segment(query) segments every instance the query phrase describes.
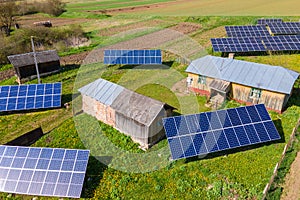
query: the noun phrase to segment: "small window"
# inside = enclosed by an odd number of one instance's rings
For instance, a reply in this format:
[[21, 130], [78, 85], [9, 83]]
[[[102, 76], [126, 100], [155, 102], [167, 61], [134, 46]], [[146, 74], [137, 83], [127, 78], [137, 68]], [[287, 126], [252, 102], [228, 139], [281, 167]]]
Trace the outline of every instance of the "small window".
[[206, 84], [206, 76], [199, 75], [198, 79], [198, 83], [201, 84]]
[[250, 94], [250, 98], [255, 98], [259, 99], [261, 96], [261, 90], [256, 88], [252, 88]]

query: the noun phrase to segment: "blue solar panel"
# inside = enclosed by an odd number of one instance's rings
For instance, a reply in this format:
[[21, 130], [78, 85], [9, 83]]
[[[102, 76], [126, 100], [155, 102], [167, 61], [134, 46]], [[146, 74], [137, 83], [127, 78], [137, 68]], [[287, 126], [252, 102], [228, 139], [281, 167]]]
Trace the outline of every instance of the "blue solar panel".
[[216, 52], [261, 52], [266, 51], [266, 49], [260, 37], [241, 37], [239, 38], [212, 38], [211, 41], [213, 49]]
[[281, 23], [284, 21], [280, 18], [260, 18], [262, 19], [258, 19], [257, 22], [258, 25], [265, 25], [271, 23]]
[[161, 50], [104, 50], [104, 64], [112, 64], [110, 65], [119, 64], [131, 64], [135, 65], [146, 64], [162, 64], [162, 57]]
[[62, 87], [61, 83], [48, 83], [46, 84], [34, 84], [30, 85], [10, 86], [0, 86], [0, 111], [9, 111], [20, 110], [37, 109], [45, 108], [60, 107], [61, 105], [61, 93]]
[[196, 153], [193, 143], [191, 136], [182, 136], [184, 137], [180, 137], [180, 140], [184, 151], [185, 157], [190, 157], [190, 155], [195, 155]]
[[32, 195], [78, 198], [80, 197], [89, 155], [89, 150], [73, 150], [63, 149], [41, 148], [16, 147], [0, 145], [0, 182], [1, 184], [0, 191], [5, 192]]
[[287, 51], [296, 50], [296, 51], [300, 50], [300, 35], [280, 35], [280, 36], [262, 37], [262, 41], [263, 40], [267, 50], [272, 51]]
[[248, 26], [225, 26], [225, 29], [228, 37], [255, 37], [270, 36], [270, 34], [267, 29], [266, 26], [262, 25], [252, 25]]
[[257, 105], [249, 106], [203, 113], [191, 115], [171, 117], [163, 119], [163, 122], [168, 140], [169, 146], [171, 151], [172, 159], [176, 160], [177, 159], [210, 153], [244, 146], [259, 143], [281, 139], [265, 107], [262, 103]]
[[234, 38], [212, 38], [211, 41], [213, 49], [216, 52], [240, 52], [273, 51], [296, 51], [300, 50], [300, 35], [281, 35], [279, 36], [266, 36], [256, 37]]
[[165, 130], [167, 137], [172, 137], [177, 135], [177, 128], [176, 130], [175, 122], [174, 118], [168, 118], [170, 119], [166, 119], [163, 121]]
[[282, 22], [280, 23], [269, 23], [267, 24], [270, 30], [273, 34], [280, 35], [287, 35], [300, 34], [300, 22]]

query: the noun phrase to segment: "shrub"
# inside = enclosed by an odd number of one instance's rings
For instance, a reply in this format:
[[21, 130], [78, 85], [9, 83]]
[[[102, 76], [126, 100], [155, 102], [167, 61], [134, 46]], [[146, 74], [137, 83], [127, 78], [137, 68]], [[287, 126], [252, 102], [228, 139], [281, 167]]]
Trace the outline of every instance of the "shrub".
[[58, 28], [51, 28], [51, 29], [44, 27], [25, 28], [14, 31], [16, 32], [12, 36], [8, 37], [0, 37], [0, 64], [8, 63], [7, 56], [10, 55], [23, 53], [31, 51], [30, 36], [35, 36], [34, 43], [35, 41], [36, 50], [39, 51], [47, 49], [54, 48], [60, 51], [66, 51], [74, 46], [74, 41], [81, 41], [84, 37], [86, 41], [85, 35], [82, 29], [79, 25], [72, 25], [68, 27]]
[[33, 3], [23, 2], [22, 3], [20, 7], [20, 14], [31, 14], [40, 12], [43, 13], [49, 14], [54, 16], [58, 16], [65, 12], [65, 5], [67, 5], [60, 0], [47, 0], [45, 1], [34, 1]]

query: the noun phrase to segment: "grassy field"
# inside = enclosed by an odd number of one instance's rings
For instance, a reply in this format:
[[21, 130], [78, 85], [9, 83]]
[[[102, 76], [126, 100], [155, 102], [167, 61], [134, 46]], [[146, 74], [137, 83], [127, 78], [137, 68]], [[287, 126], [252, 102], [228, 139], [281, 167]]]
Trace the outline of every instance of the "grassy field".
[[[218, 1], [202, 0], [203, 1], [195, 0], [155, 0], [139, 0], [129, 1], [119, 0], [97, 1], [99, 0], [91, 1], [84, 1], [80, 0], [76, 1], [73, 1], [67, 4], [67, 9], [70, 11], [102, 11], [112, 9], [131, 7], [135, 7], [147, 5], [149, 8], [134, 8], [129, 14], [146, 15], [158, 15], [181, 16], [206, 16], [211, 15], [234, 16], [299, 16], [299, 10], [297, 9], [300, 5], [299, 1], [295, 0], [281, 1], [277, 1], [267, 0], [263, 2], [256, 0], [244, 2], [241, 4], [239, 0], [222, 0]], [[156, 3], [159, 6], [150, 6]], [[160, 3], [167, 3], [165, 4], [158, 4]]]
[[108, 1], [80, 1], [69, 3], [67, 5], [67, 9], [70, 11], [84, 11], [82, 10], [91, 11], [99, 11], [109, 9], [132, 7], [148, 5], [152, 5], [158, 3], [175, 1], [173, 0], [134, 0], [130, 1], [122, 0], [110, 0]]
[[[190, 158], [171, 162], [167, 161], [167, 165], [153, 172], [141, 173], [124, 172], [103, 164], [95, 158], [96, 154], [92, 154], [89, 159], [87, 172], [82, 194], [82, 198], [107, 199], [250, 199], [260, 199], [264, 188], [268, 181], [297, 120], [300, 116], [300, 105], [299, 94], [295, 93], [291, 98], [285, 112], [281, 114], [270, 112], [276, 126], [283, 139], [277, 142], [265, 144], [213, 154], [203, 158]], [[210, 109], [204, 106], [206, 98], [192, 95], [178, 96], [172, 89], [172, 85], [186, 77], [184, 70], [187, 66], [173, 61], [176, 56], [172, 54], [164, 57], [164, 61], [168, 64], [168, 70], [156, 69], [148, 70], [126, 66], [112, 66], [108, 67], [98, 63], [80, 66], [63, 66], [63, 70], [57, 74], [42, 78], [44, 83], [59, 81], [63, 83], [63, 92], [62, 103], [71, 102], [71, 108], [65, 108], [22, 112], [0, 113], [0, 129], [1, 145], [39, 126], [43, 129], [46, 134], [31, 146], [48, 147], [75, 148], [87, 148], [86, 143], [82, 136], [88, 136], [95, 144], [94, 148], [105, 148], [93, 133], [93, 130], [82, 135], [77, 123], [81, 121], [87, 124], [92, 121], [96, 121], [107, 139], [114, 145], [130, 153], [147, 154], [169, 148], [165, 138], [145, 153], [128, 137], [107, 125], [97, 121], [91, 116], [84, 114], [73, 117], [72, 108], [76, 111], [80, 111], [80, 98], [76, 98], [72, 103], [72, 95], [78, 93], [77, 89], [87, 83], [100, 77], [115, 82], [140, 93], [165, 102], [177, 108], [176, 114], [208, 111]], [[93, 18], [81, 25], [91, 38], [93, 47], [75, 48], [69, 52], [58, 52], [62, 55], [68, 55], [91, 49], [97, 45], [104, 46], [127, 40], [184, 22], [189, 22], [201, 24], [201, 28], [189, 36], [204, 47], [209, 42], [209, 38], [216, 36], [214, 31], [225, 25], [255, 24], [256, 17], [221, 17], [215, 16], [193, 17], [177, 17], [145, 16], [149, 10], [134, 14], [101, 17], [86, 13], [81, 11], [115, 8], [149, 4], [163, 1], [131, 1], [121, 5], [122, 1], [113, 0], [99, 1], [88, 1], [76, 0], [67, 4], [68, 12], [61, 18], [69, 18], [76, 21], [76, 13], [83, 13], [77, 17]], [[167, 7], [161, 7], [162, 14], [195, 15], [207, 12], [223, 14], [230, 12], [234, 14], [244, 14], [248, 12], [262, 9], [251, 6], [257, 1], [247, 2], [243, 5], [249, 6], [245, 13], [241, 13], [241, 4], [237, 2], [228, 10], [207, 1], [197, 2], [193, 0], [184, 4], [180, 1]], [[299, 61], [299, 54], [293, 55], [251, 56], [235, 58], [244, 60], [282, 66], [300, 72]], [[127, 30], [123, 27], [132, 26], [137, 23], [149, 23], [153, 20], [162, 20], [161, 24], [157, 26], [155, 30], [136, 33], [125, 34], [121, 37], [104, 36], [100, 34], [118, 30]], [[0, 199], [29, 199], [33, 197], [16, 195], [12, 196], [5, 193], [0, 193]], [[14, 77], [0, 82], [0, 85], [16, 84]], [[236, 107], [241, 105], [230, 100], [224, 107]], [[11, 67], [7, 65], [0, 69], [2, 71]], [[159, 11], [151, 10], [152, 14], [157, 14]], [[298, 19], [295, 17], [285, 17], [285, 19]], [[291, 9], [290, 15], [293, 15], [294, 5]], [[275, 10], [280, 3], [274, 3]], [[44, 196], [37, 199], [49, 199]], [[117, 154], [112, 159], [119, 159]], [[204, 12], [200, 6], [207, 8]], [[262, 8], [270, 2], [266, 1]], [[34, 80], [28, 83], [35, 83], [38, 81]], [[223, 1], [218, 1], [221, 6]], [[207, 47], [208, 52], [212, 47]], [[183, 10], [180, 13], [174, 11]], [[135, 17], [138, 13], [141, 17]], [[169, 152], [164, 156], [170, 156]]]

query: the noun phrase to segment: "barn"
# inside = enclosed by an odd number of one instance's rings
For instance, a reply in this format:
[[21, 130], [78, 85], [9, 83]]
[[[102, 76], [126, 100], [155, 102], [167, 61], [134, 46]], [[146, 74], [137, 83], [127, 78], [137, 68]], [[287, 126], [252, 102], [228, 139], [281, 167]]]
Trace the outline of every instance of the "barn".
[[254, 104], [263, 103], [269, 109], [278, 112], [282, 111], [292, 93], [293, 86], [299, 74], [295, 72], [279, 66], [274, 66], [226, 58], [217, 57], [209, 55], [192, 61], [186, 70], [188, 74], [187, 84], [190, 90], [202, 95], [207, 95], [212, 103], [221, 104], [226, 99], [233, 99], [241, 103]]
[[105, 80], [103, 79], [99, 79], [95, 81], [79, 89], [79, 90], [82, 95], [82, 110], [86, 113], [95, 117], [99, 120], [113, 127], [132, 138], [132, 140], [140, 144], [142, 148], [148, 148], [165, 136], [163, 129], [162, 118], [172, 115], [173, 107], [161, 102], [129, 90], [121, 86]]
[[[21, 82], [21, 80], [26, 79], [31, 79], [35, 78], [37, 73], [36, 71], [33, 52], [28, 53], [8, 56], [8, 58], [11, 63], [14, 67], [18, 78], [18, 82]], [[44, 76], [49, 75], [49, 74], [58, 72], [60, 69], [60, 59], [56, 51], [54, 50], [47, 50], [49, 51], [44, 51], [36, 52], [36, 57], [38, 65], [40, 76]]]

